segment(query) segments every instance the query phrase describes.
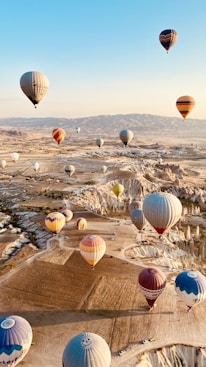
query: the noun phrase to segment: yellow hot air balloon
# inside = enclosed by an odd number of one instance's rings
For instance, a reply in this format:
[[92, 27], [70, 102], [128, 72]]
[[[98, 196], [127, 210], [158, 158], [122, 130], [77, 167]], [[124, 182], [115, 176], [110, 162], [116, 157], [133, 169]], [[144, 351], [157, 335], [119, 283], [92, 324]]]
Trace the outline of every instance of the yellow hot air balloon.
[[58, 233], [59, 233], [64, 226], [65, 224], [65, 217], [62, 213], [58, 212], [52, 212], [46, 216], [45, 220], [45, 224], [48, 229], [52, 232], [57, 234]]
[[30, 71], [23, 74], [20, 79], [20, 86], [23, 92], [30, 100], [34, 105], [36, 109], [36, 106], [42, 99], [46, 94], [48, 90], [49, 86], [49, 82], [47, 76], [40, 72], [36, 71]]
[[53, 138], [58, 142], [56, 143], [61, 144], [63, 141], [66, 135], [65, 130], [61, 128], [55, 128], [52, 132], [52, 133]]
[[106, 251], [106, 246], [105, 242], [100, 236], [94, 235], [87, 235], [81, 240], [79, 244], [80, 252], [82, 256], [88, 263], [90, 265], [93, 267], [97, 264], [104, 255]]
[[186, 95], [178, 98], [176, 102], [176, 106], [178, 110], [183, 117], [185, 119], [192, 110], [194, 108], [195, 104], [195, 100], [192, 96], [188, 96]]
[[121, 184], [115, 184], [116, 185], [113, 185], [112, 189], [113, 193], [117, 196], [115, 197], [118, 197], [122, 194], [124, 190], [124, 186]]

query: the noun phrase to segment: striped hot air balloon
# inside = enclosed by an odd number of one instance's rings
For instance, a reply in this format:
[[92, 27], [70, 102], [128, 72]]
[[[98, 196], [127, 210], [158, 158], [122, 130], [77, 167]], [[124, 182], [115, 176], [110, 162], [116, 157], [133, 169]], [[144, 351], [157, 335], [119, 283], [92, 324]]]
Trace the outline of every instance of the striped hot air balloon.
[[188, 270], [184, 271], [183, 271], [177, 275], [175, 282], [175, 288], [178, 295], [181, 299], [187, 306], [189, 311], [193, 306], [198, 304], [206, 299], [206, 280], [205, 276], [198, 271]]
[[152, 267], [147, 267], [149, 268], [145, 268], [139, 273], [138, 282], [140, 289], [144, 296], [148, 304], [152, 309], [155, 303], [155, 302], [160, 295], [163, 291], [166, 285], [166, 277], [164, 273], [159, 269]]
[[166, 29], [161, 32], [159, 36], [159, 40], [161, 44], [166, 50], [168, 52], [173, 45], [175, 44], [178, 38], [178, 36], [177, 32], [173, 29]]
[[163, 192], [157, 193], [159, 192], [155, 192], [150, 194], [144, 199], [143, 204], [143, 212], [147, 220], [154, 228], [159, 234], [163, 234], [164, 232], [168, 230], [180, 219], [182, 212], [182, 205], [179, 199], [174, 195], [170, 193]]
[[182, 96], [178, 98], [176, 102], [176, 106], [178, 110], [184, 119], [185, 119], [192, 110], [194, 108], [195, 104], [195, 99], [191, 96], [189, 96], [185, 95], [187, 96]]
[[120, 140], [122, 141], [125, 146], [127, 146], [127, 144], [129, 144], [133, 138], [133, 136], [134, 136], [132, 131], [130, 130], [121, 130], [119, 136], [120, 136]]
[[34, 105], [36, 109], [36, 106], [42, 99], [46, 94], [48, 90], [49, 86], [49, 82], [47, 76], [40, 72], [36, 71], [30, 71], [23, 74], [20, 79], [20, 86], [23, 92], [30, 100]]
[[61, 128], [55, 128], [52, 132], [52, 133], [53, 138], [58, 142], [56, 143], [61, 144], [63, 141], [66, 135], [65, 130]]
[[57, 234], [58, 233], [59, 233], [64, 226], [65, 224], [65, 217], [62, 213], [58, 212], [52, 212], [46, 216], [45, 220], [45, 224], [48, 229], [52, 232]]
[[64, 350], [62, 360], [62, 366], [65, 367], [111, 367], [111, 352], [107, 343], [102, 337], [97, 334], [89, 332], [85, 332], [79, 334], [75, 336], [69, 341]]
[[32, 340], [32, 329], [28, 321], [22, 317], [14, 315], [10, 316], [6, 316], [0, 319], [0, 365], [9, 367], [13, 367], [17, 365], [25, 356], [28, 352], [30, 348]]
[[82, 256], [88, 263], [90, 265], [93, 267], [97, 264], [104, 255], [106, 251], [106, 246], [105, 242], [100, 236], [94, 235], [87, 235], [81, 240], [79, 244], [80, 252]]

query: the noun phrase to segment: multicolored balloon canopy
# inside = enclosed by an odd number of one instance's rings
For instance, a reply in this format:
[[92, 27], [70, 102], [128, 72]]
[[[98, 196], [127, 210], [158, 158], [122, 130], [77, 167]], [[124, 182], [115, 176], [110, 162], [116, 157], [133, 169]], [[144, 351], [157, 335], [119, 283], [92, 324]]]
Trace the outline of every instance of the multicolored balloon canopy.
[[165, 49], [168, 52], [170, 49], [176, 42], [178, 38], [178, 36], [177, 32], [173, 29], [166, 29], [161, 32], [159, 36], [159, 40], [161, 44]]
[[184, 119], [185, 119], [192, 110], [194, 108], [195, 104], [195, 99], [191, 96], [186, 95], [178, 98], [176, 102], [176, 106], [178, 110]]
[[32, 341], [32, 329], [28, 321], [22, 317], [14, 315], [10, 316], [7, 316], [0, 319], [0, 364], [9, 367], [13, 367], [17, 365], [25, 356], [28, 352], [30, 348]]
[[87, 235], [80, 241], [79, 246], [80, 252], [82, 256], [87, 262], [87, 263], [93, 267], [97, 264], [104, 255], [106, 251], [106, 246], [105, 242], [100, 236], [96, 235]]
[[154, 267], [147, 267], [149, 268], [145, 268], [139, 273], [138, 282], [140, 289], [144, 296], [148, 304], [151, 308], [154, 306], [155, 302], [165, 288], [166, 284], [166, 277], [164, 273], [161, 270]]
[[103, 338], [97, 334], [89, 332], [85, 332], [77, 335], [72, 338], [68, 343], [63, 351], [62, 364], [63, 367], [111, 367], [111, 352], [109, 346]]
[[58, 212], [52, 212], [46, 216], [45, 220], [45, 224], [48, 229], [52, 232], [57, 234], [58, 233], [59, 233], [64, 226], [65, 224], [65, 217], [62, 213]]
[[55, 139], [58, 144], [61, 144], [65, 138], [66, 134], [64, 129], [60, 128], [56, 128], [52, 131], [52, 135], [54, 139]]

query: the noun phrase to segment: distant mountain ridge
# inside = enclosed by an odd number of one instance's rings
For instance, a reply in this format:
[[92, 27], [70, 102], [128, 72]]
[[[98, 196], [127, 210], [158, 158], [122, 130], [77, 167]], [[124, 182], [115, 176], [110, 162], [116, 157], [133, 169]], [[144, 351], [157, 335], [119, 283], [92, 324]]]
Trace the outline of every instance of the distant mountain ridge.
[[147, 136], [147, 135], [171, 137], [179, 136], [194, 138], [199, 138], [206, 139], [206, 120], [190, 119], [183, 120], [183, 119], [175, 117], [169, 117], [147, 114], [117, 114], [115, 115], [103, 115], [78, 118], [56, 118], [52, 117], [42, 118], [23, 118], [19, 117], [13, 118], [4, 118], [0, 119], [0, 128], [7, 129], [13, 128], [28, 131], [39, 129], [39, 132], [44, 129], [49, 130], [58, 127], [65, 129], [73, 130], [78, 126], [82, 130], [87, 132], [96, 134], [97, 136], [107, 134], [117, 133], [123, 129], [129, 129], [141, 136]]

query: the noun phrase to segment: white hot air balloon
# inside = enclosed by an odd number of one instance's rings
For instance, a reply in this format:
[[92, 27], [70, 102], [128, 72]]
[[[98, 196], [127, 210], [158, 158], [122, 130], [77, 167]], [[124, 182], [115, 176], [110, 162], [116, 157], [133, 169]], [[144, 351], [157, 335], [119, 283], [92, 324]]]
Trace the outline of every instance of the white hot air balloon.
[[96, 140], [96, 144], [99, 148], [103, 146], [104, 142], [105, 141], [101, 138], [97, 138]]
[[19, 157], [19, 153], [15, 152], [11, 152], [13, 153], [10, 153], [10, 157], [12, 161], [12, 162], [16, 163], [18, 161]]
[[180, 219], [182, 212], [182, 205], [179, 199], [174, 195], [170, 193], [163, 192], [157, 193], [159, 192], [155, 192], [150, 194], [144, 199], [143, 204], [143, 212], [147, 220], [159, 234], [162, 234], [176, 224], [176, 222]]
[[31, 167], [32, 167], [34, 171], [38, 171], [39, 170], [39, 166], [40, 167], [38, 162], [32, 162]]
[[36, 109], [36, 106], [42, 99], [46, 94], [48, 90], [49, 86], [49, 82], [47, 76], [44, 74], [40, 72], [36, 71], [28, 71], [21, 76], [20, 81], [20, 86], [23, 92], [30, 100], [34, 105]]
[[126, 147], [128, 143], [129, 144], [133, 138], [133, 136], [134, 136], [132, 131], [130, 130], [122, 130], [119, 135], [121, 140]]
[[5, 168], [7, 163], [6, 160], [2, 159], [1, 161], [0, 159], [0, 166], [3, 170]]

